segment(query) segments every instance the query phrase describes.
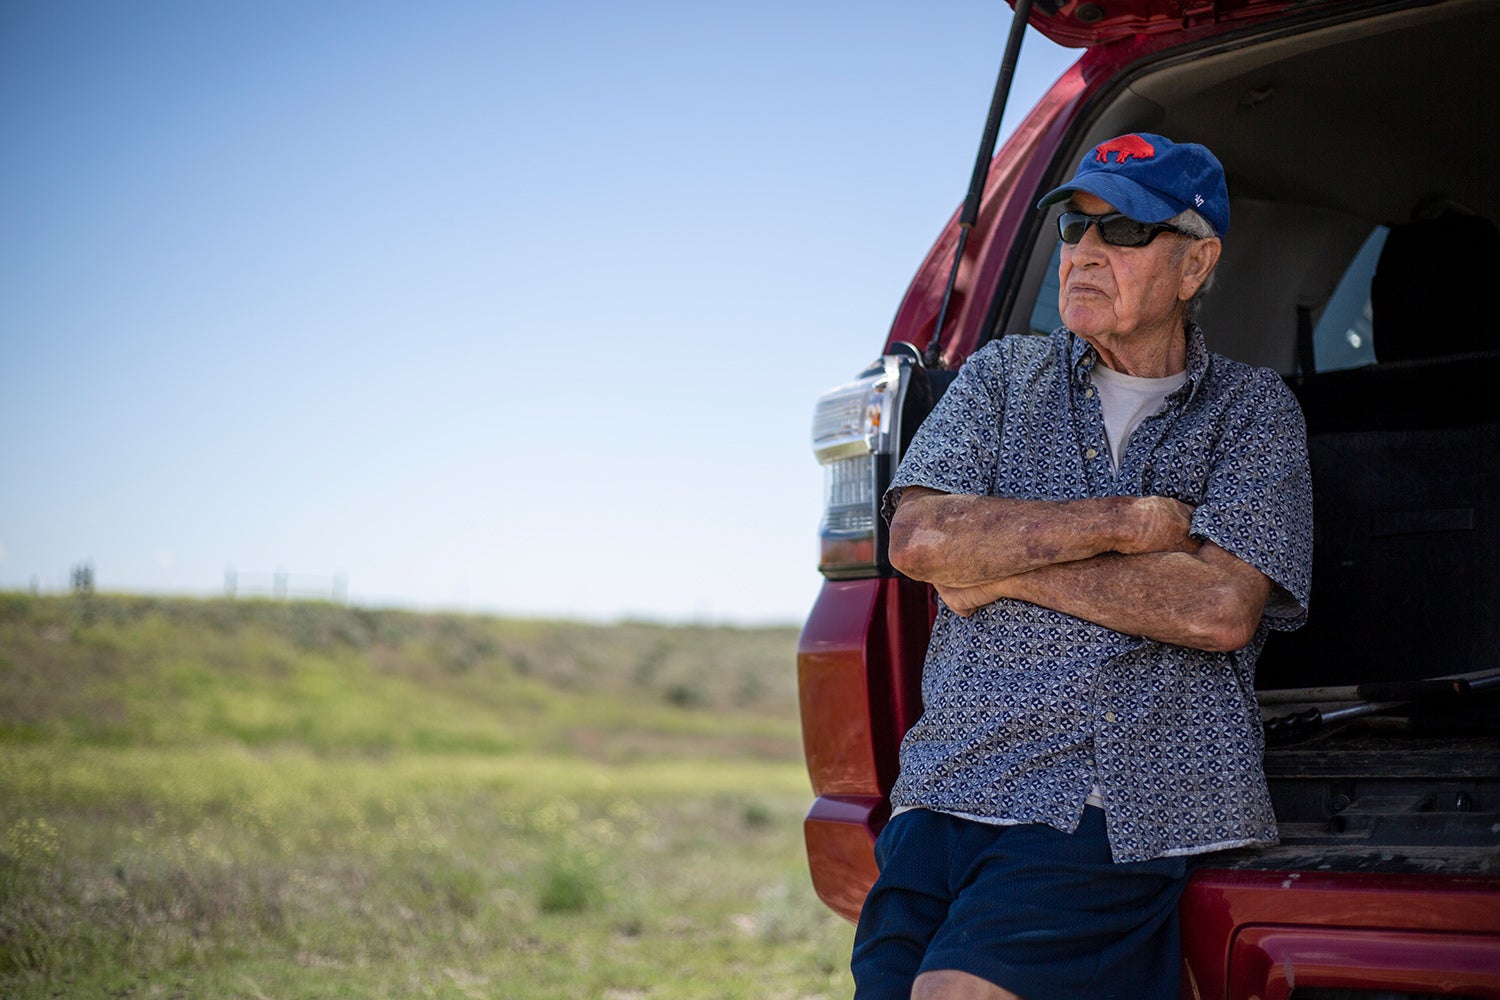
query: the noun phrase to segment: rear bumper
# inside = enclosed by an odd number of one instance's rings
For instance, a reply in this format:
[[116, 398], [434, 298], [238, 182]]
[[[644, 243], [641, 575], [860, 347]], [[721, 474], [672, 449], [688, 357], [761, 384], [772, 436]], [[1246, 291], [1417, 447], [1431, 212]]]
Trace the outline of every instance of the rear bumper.
[[1185, 974], [1183, 996], [1219, 1000], [1290, 1000], [1294, 990], [1335, 989], [1390, 994], [1448, 995], [1479, 1000], [1500, 1000], [1500, 877], [1205, 870], [1196, 873], [1182, 899], [1181, 920]]

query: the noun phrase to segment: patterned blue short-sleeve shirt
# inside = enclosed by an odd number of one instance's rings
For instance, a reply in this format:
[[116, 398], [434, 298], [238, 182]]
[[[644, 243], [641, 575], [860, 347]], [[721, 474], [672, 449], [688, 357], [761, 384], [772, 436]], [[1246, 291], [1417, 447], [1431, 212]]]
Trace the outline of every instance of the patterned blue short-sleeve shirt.
[[1270, 629], [1295, 629], [1305, 620], [1311, 559], [1311, 492], [1303, 415], [1278, 375], [1208, 353], [1200, 330], [1189, 327], [1187, 381], [1132, 433], [1117, 473], [1112, 471], [1101, 406], [1089, 374], [1098, 357], [1086, 341], [1061, 328], [1049, 337], [1020, 335], [993, 342], [971, 356], [915, 437], [884, 501], [888, 517], [905, 486], [922, 486], [945, 492], [1061, 501], [1115, 495], [1172, 497], [1195, 507], [1191, 532], [1258, 568], [1275, 586], [1252, 642], [1234, 653], [1205, 652], [1128, 635], [1026, 602], [1002, 598], [965, 619], [942, 607], [934, 627], [923, 677], [924, 714], [903, 741], [892, 806], [928, 808], [997, 821], [1042, 822], [1067, 831], [1075, 830], [1091, 787], [1102, 789], [1113, 856], [1123, 862], [1276, 841], [1276, 828], [1262, 769], [1263, 737], [1253, 688], [1254, 664]]

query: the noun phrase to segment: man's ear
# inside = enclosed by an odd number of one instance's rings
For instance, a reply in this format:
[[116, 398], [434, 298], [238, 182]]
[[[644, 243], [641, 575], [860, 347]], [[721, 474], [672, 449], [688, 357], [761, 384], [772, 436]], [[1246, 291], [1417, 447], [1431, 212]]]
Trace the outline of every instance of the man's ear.
[[1190, 243], [1182, 263], [1182, 275], [1179, 291], [1179, 300], [1186, 301], [1191, 299], [1204, 284], [1216, 266], [1222, 251], [1222, 241], [1214, 236], [1213, 238], [1194, 240]]

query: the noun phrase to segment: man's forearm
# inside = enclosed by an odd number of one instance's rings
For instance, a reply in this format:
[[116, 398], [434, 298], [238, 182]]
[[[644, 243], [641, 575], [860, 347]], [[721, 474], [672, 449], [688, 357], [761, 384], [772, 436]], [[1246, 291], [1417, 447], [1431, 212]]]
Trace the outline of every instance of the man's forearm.
[[1123, 632], [1173, 644], [1220, 652], [1240, 648], [1251, 640], [1272, 587], [1269, 580], [1258, 571], [1210, 543], [1196, 553], [1165, 552], [1131, 555], [1109, 554], [1051, 566], [965, 588], [937, 587], [949, 608], [962, 615], [972, 614], [977, 608], [1004, 597], [1027, 601]]
[[1164, 497], [1110, 497], [1061, 502], [950, 494], [914, 487], [906, 489], [891, 525], [890, 561], [902, 572], [913, 578], [948, 587], [972, 586], [1053, 565], [1071, 563], [1108, 552], [1133, 553], [1197, 548], [1188, 538], [1192, 508]]

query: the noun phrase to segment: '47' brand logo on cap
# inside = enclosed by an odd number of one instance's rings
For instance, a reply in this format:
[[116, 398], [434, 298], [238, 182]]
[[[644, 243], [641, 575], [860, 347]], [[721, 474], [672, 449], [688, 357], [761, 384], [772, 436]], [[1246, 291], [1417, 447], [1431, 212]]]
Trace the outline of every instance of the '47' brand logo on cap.
[[1113, 153], [1115, 163], [1123, 164], [1133, 157], [1139, 159], [1154, 158], [1155, 148], [1139, 135], [1129, 134], [1108, 141], [1097, 146], [1095, 150], [1095, 161], [1101, 163], [1108, 163]]

